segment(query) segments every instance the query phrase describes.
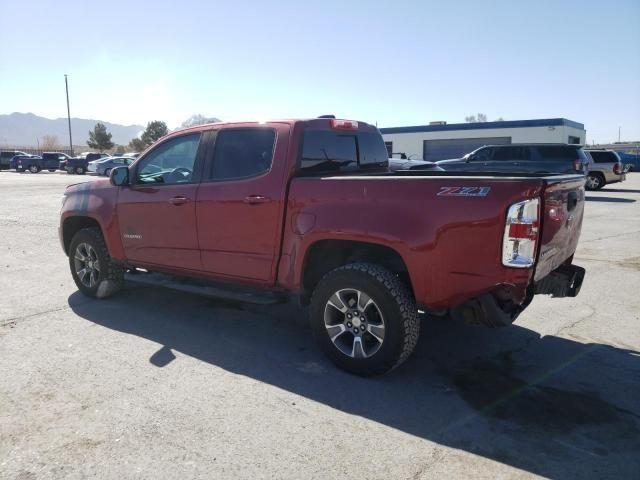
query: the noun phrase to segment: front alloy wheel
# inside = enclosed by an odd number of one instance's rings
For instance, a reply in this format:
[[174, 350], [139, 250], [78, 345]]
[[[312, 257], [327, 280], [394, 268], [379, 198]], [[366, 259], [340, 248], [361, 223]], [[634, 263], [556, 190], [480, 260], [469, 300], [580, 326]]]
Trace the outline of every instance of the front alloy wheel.
[[74, 266], [77, 277], [84, 286], [92, 290], [96, 284], [97, 285], [100, 275], [100, 263], [96, 252], [88, 243], [80, 243], [76, 248], [74, 256]]

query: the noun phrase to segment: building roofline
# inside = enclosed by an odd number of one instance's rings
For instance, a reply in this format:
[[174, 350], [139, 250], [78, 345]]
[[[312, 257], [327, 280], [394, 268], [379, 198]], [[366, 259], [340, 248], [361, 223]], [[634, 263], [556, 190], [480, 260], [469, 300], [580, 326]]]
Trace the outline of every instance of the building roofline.
[[556, 118], [552, 119], [542, 119], [524, 120], [504, 121], [465, 123], [438, 125], [424, 125], [416, 126], [396, 127], [380, 128], [381, 134], [407, 133], [428, 132], [450, 131], [461, 130], [500, 129], [505, 128], [540, 127], [551, 126], [566, 126], [584, 130], [584, 125], [580, 123], [563, 118]]

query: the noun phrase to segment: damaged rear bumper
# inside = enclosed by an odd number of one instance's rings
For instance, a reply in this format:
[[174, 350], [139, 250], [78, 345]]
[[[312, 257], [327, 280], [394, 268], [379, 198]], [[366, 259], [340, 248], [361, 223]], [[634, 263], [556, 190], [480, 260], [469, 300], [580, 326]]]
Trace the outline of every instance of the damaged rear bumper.
[[550, 295], [554, 298], [573, 297], [577, 296], [581, 288], [585, 274], [585, 269], [575, 265], [565, 264], [550, 273], [545, 277], [529, 287], [525, 301], [519, 304], [509, 301], [500, 300], [496, 295], [490, 292], [483, 294], [451, 309], [450, 313], [453, 318], [472, 324], [477, 324], [495, 327], [511, 325], [520, 313], [525, 310], [535, 295]]

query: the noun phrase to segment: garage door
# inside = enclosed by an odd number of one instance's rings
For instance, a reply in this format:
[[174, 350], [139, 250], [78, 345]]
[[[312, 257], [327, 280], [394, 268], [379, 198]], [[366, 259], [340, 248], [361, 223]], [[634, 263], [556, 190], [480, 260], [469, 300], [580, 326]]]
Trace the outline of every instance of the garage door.
[[423, 140], [423, 160], [434, 161], [459, 158], [472, 151], [484, 145], [498, 145], [511, 144], [511, 137], [490, 137], [486, 138], [443, 139], [435, 140]]

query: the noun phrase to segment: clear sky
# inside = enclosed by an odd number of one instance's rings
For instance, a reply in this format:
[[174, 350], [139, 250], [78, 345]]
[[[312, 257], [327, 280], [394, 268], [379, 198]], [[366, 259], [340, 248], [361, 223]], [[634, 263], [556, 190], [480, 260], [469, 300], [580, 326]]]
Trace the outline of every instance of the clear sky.
[[586, 124], [588, 143], [617, 140], [619, 125], [623, 140], [640, 140], [640, 0], [430, 1], [361, 1], [357, 0], [289, 1], [90, 1], [0, 0], [0, 113], [29, 112], [51, 118], [66, 116], [63, 73], [69, 74], [72, 116], [129, 124], [159, 119], [174, 127], [195, 112], [228, 120], [315, 116], [326, 113], [378, 123], [380, 127], [424, 124], [434, 120], [463, 123], [465, 116], [482, 112], [491, 120], [563, 117]]

